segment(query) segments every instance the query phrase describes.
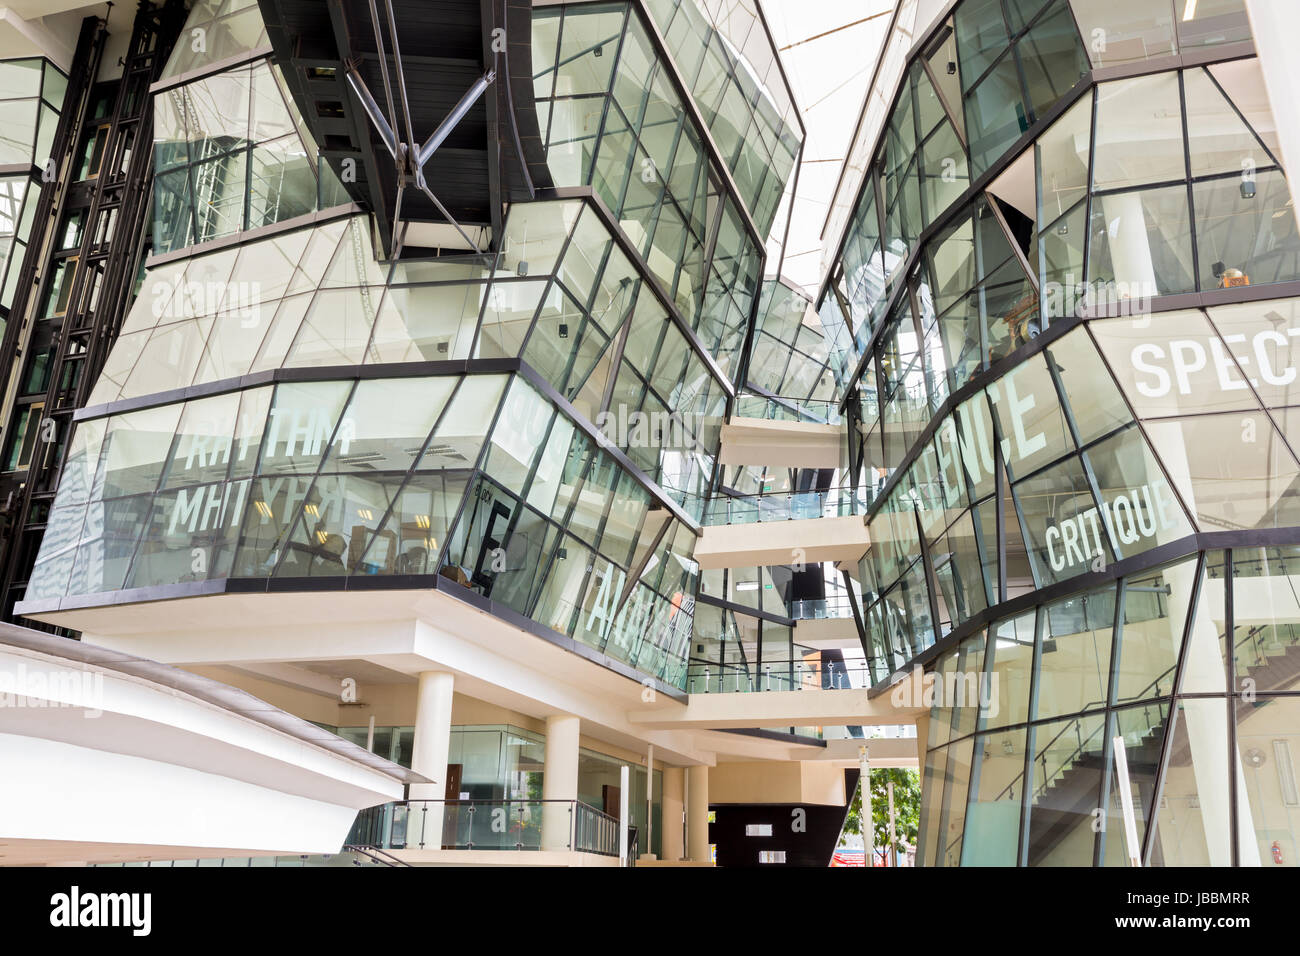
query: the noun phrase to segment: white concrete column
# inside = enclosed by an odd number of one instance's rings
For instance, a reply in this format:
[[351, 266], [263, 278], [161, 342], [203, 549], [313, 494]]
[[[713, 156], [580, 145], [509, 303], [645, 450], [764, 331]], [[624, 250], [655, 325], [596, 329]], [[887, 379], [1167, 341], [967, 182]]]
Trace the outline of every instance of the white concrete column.
[[[569, 715], [555, 715], [547, 718], [544, 756], [543, 799], [547, 801], [575, 801], [578, 796], [578, 758], [580, 721], [578, 717]], [[543, 808], [542, 833], [542, 848], [563, 850], [569, 848], [571, 832], [571, 814], [577, 810], [570, 805], [546, 803]]]
[[689, 766], [686, 771], [687, 801], [687, 834], [689, 859], [698, 863], [707, 863], [711, 861], [709, 846], [708, 821], [709, 805], [708, 783], [709, 768], [705, 765]]
[[425, 848], [438, 849], [442, 847], [444, 800], [447, 775], [454, 679], [451, 673], [428, 671], [418, 674], [416, 717], [412, 750], [412, 769], [433, 781], [429, 784], [413, 784], [410, 788], [411, 800], [439, 801], [427, 805], [427, 813], [411, 812], [408, 833], [408, 845], [421, 843], [421, 820]]
[[[1300, 34], [1300, 6], [1292, 0], [1246, 0], [1252, 35], [1269, 100], [1273, 107], [1273, 114], [1282, 155], [1280, 159], [1286, 169], [1293, 170], [1300, 161], [1300, 118], [1293, 106], [1300, 101], [1300, 72], [1295, 68], [1294, 55], [1295, 37]], [[1290, 176], [1286, 179], [1294, 200], [1300, 192], [1295, 178]], [[1300, 223], [1300, 203], [1293, 203], [1293, 210]]]
[[1102, 202], [1109, 238], [1110, 254], [1118, 287], [1115, 294], [1121, 298], [1137, 298], [1156, 295], [1156, 278], [1150, 238], [1140, 193], [1126, 193], [1102, 197]]
[[681, 861], [685, 854], [684, 826], [685, 822], [685, 805], [684, 801], [685, 769], [680, 767], [672, 767], [664, 766], [663, 771], [662, 800], [663, 805], [661, 841], [661, 851], [663, 859], [667, 861]]

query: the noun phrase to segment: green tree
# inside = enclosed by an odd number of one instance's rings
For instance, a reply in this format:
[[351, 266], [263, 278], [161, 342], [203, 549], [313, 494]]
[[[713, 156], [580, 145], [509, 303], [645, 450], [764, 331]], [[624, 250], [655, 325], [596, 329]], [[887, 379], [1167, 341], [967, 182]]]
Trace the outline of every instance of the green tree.
[[[892, 781], [894, 785], [895, 833], [900, 850], [903, 844], [916, 845], [919, 833], [919, 825], [921, 788], [919, 773], [914, 770], [895, 768], [884, 768], [871, 770], [872, 810], [874, 839], [873, 844], [877, 854], [883, 858], [887, 856], [889, 839], [888, 783]], [[859, 784], [852, 800], [843, 832], [847, 834], [862, 835], [862, 788]]]

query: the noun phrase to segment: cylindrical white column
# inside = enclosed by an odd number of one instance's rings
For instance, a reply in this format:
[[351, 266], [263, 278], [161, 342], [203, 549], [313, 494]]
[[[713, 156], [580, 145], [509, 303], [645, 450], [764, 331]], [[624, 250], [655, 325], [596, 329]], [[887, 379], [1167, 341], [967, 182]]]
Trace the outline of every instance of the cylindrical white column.
[[[544, 758], [543, 797], [545, 801], [576, 801], [578, 794], [578, 769], [580, 719], [574, 715], [554, 715], [547, 718]], [[543, 804], [542, 825], [542, 848], [550, 850], [562, 850], [571, 848], [572, 822], [576, 808], [572, 803], [548, 803]]]
[[869, 751], [866, 746], [859, 747], [861, 802], [861, 809], [859, 822], [864, 844], [864, 865], [868, 868], [873, 867], [874, 845], [874, 825], [870, 770]]
[[663, 860], [678, 861], [685, 857], [685, 768], [665, 766], [663, 770], [662, 805], [661, 855]]
[[419, 673], [417, 695], [416, 718], [412, 748], [412, 770], [430, 779], [431, 784], [413, 784], [410, 789], [411, 799], [432, 801], [425, 812], [418, 812], [417, 807], [412, 807], [408, 829], [408, 846], [423, 844], [426, 849], [441, 849], [443, 844], [443, 818], [454, 683], [454, 677], [451, 673], [429, 671]]
[[630, 821], [629, 803], [630, 775], [630, 767], [625, 764], [620, 767], [619, 839], [619, 849], [620, 865], [626, 866], [628, 862], [629, 846], [629, 837], [628, 828]]
[[646, 827], [646, 835], [644, 843], [646, 855], [652, 855], [653, 825], [653, 794], [654, 772], [654, 745], [648, 745], [647, 760]]
[[708, 818], [709, 809], [708, 768], [705, 764], [687, 767], [687, 826], [688, 856], [693, 862], [702, 863], [712, 862], [709, 847]]
[[[1300, 73], [1294, 67], [1294, 39], [1300, 29], [1300, 8], [1291, 0], [1245, 0], [1251, 26], [1252, 39], [1258, 56], [1258, 62], [1271, 105], [1281, 154], [1280, 160], [1287, 169], [1293, 169], [1300, 160], [1300, 120], [1293, 105], [1300, 101]], [[1287, 179], [1293, 198], [1300, 196], [1300, 189], [1292, 176]], [[1300, 203], [1293, 203], [1293, 211], [1300, 223]]]

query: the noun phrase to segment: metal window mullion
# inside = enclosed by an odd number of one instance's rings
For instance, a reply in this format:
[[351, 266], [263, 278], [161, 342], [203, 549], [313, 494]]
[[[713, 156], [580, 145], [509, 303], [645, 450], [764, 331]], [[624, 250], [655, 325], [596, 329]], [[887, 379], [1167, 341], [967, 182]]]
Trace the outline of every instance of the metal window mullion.
[[1191, 235], [1191, 245], [1193, 289], [1201, 291], [1201, 273], [1199, 261], [1199, 246], [1193, 185], [1191, 179], [1190, 140], [1188, 130], [1186, 96], [1182, 71], [1177, 71], [1177, 77], [1180, 112], [1179, 116], [1183, 141], [1185, 186], [1188, 214], [1188, 228]]
[[1238, 814], [1239, 789], [1237, 772], [1240, 762], [1238, 747], [1237, 706], [1235, 667], [1235, 609], [1234, 550], [1225, 548], [1224, 583], [1226, 660], [1224, 664], [1227, 681], [1227, 694], [1223, 699], [1227, 724], [1227, 754], [1226, 765], [1228, 777], [1230, 854], [1230, 866], [1237, 867], [1241, 866]]
[[1149, 866], [1151, 854], [1155, 844], [1155, 835], [1161, 822], [1159, 818], [1160, 806], [1173, 748], [1172, 743], [1177, 732], [1179, 705], [1187, 655], [1197, 611], [1206, 564], [1206, 553], [1202, 550], [1197, 557], [1187, 614], [1182, 631], [1182, 639], [1176, 661], [1174, 679], [1169, 700], [1170, 711], [1162, 745], [1152, 797], [1152, 813], [1144, 836], [1141, 862], [1144, 867]]

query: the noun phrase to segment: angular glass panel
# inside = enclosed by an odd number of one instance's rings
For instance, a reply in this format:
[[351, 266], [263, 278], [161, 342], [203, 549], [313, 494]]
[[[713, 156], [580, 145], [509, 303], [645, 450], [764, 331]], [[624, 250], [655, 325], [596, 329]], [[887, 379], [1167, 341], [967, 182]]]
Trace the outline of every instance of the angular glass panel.
[[231, 468], [231, 479], [251, 476], [254, 472], [274, 390], [271, 386], [242, 392], [238, 416], [235, 428], [232, 455], [234, 459]]
[[1105, 528], [1079, 459], [1070, 458], [1014, 485], [1037, 579], [1040, 586], [1083, 573], [1100, 557], [1105, 565], [1115, 560]]
[[1226, 563], [1224, 551], [1206, 552], [1204, 569], [1200, 582], [1199, 594], [1190, 628], [1185, 656], [1182, 664], [1179, 693], [1224, 693], [1228, 690], [1227, 674], [1228, 639], [1226, 629]]
[[[1040, 117], [1088, 72], [1087, 56], [1080, 42], [1073, 17], [1065, 4], [1060, 4], [1056, 10], [1039, 19], [1017, 43], [1016, 48], [1024, 72], [1028, 101], [1035, 118]], [[1024, 5], [1027, 0], [1012, 0]]]
[[1087, 866], [1092, 864], [1096, 834], [1093, 828], [1096, 818], [1094, 810], [1100, 803], [1107, 747], [1105, 736], [1106, 718], [1104, 713], [1039, 725], [1034, 728], [1031, 792], [1026, 852], [1028, 866]]
[[1130, 422], [1132, 417], [1116, 384], [1097, 351], [1082, 330], [1075, 330], [1063, 338], [1060, 343], [1047, 350], [1047, 361], [1051, 362], [1065, 393], [1081, 443], [1086, 444]]
[[1193, 533], [1193, 529], [1171, 491], [1168, 482], [1138, 429], [1134, 427], [1094, 445], [1087, 453], [1102, 501], [1102, 514], [1112, 545], [1120, 557], [1127, 558], [1156, 546], [1178, 540]]
[[123, 398], [153, 394], [190, 385], [204, 351], [208, 335], [213, 325], [212, 317], [174, 323], [160, 327], [152, 332], [123, 389]]
[[1191, 243], [1192, 239], [1186, 186], [1179, 185], [1161, 189], [1105, 195], [1093, 200], [1091, 218], [1091, 246], [1088, 265], [1088, 280], [1095, 296], [1102, 296], [1136, 312], [1142, 311], [1141, 301], [1155, 295], [1166, 295], [1195, 290]]
[[517, 495], [522, 495], [534, 463], [545, 443], [545, 439], [555, 412], [554, 407], [521, 377], [512, 380], [493, 432], [484, 471], [498, 483]]
[[[1148, 822], [1151, 818], [1157, 772], [1168, 719], [1170, 704], [1162, 702], [1117, 711], [1112, 729], [1118, 738], [1111, 741], [1111, 775], [1103, 829], [1100, 835], [1102, 843], [1101, 866], [1132, 866], [1135, 858], [1139, 860]], [[1133, 847], [1128, 845], [1121, 798], [1122, 786], [1129, 789], [1136, 824], [1137, 842]], [[1121, 776], [1119, 760], [1113, 755], [1119, 746], [1117, 739], [1122, 739], [1127, 776]]]
[[121, 589], [145, 524], [151, 501], [150, 496], [143, 495], [101, 502], [93, 500], [87, 509], [86, 520], [70, 581], [69, 594], [93, 594]]
[[1240, 866], [1295, 866], [1298, 833], [1296, 820], [1297, 788], [1295, 764], [1300, 724], [1300, 697], [1263, 698], [1256, 706], [1237, 712], [1238, 787], [1237, 812]]
[[1265, 86], [1258, 59], [1254, 57], [1210, 65], [1208, 69], [1233, 106], [1243, 117], [1255, 135], [1262, 141], [1275, 161], [1280, 155], [1276, 123]]
[[1098, 89], [1096, 150], [1093, 172], [1093, 186], [1096, 191], [1187, 179], [1178, 72], [1168, 72], [1101, 84]]
[[[84, 504], [89, 500], [96, 477], [107, 421], [100, 419], [80, 422], [75, 426], [69, 451], [63, 467], [54, 505], [56, 509], [72, 505]], [[46, 536], [50, 534], [50, 528], [47, 523]]]
[[1009, 45], [1009, 33], [1004, 17], [1000, 0], [969, 0], [955, 9], [953, 20], [964, 86], [968, 89]]
[[1169, 0], [1069, 0], [1094, 66], [1098, 67], [1139, 61], [1177, 52], [1174, 37], [1173, 11]]
[[[383, 528], [374, 534], [360, 559], [351, 566], [351, 574], [434, 574], [439, 551], [445, 541], [468, 484], [468, 472], [443, 471], [436, 473], [412, 475], [402, 487], [393, 503]], [[445, 564], [437, 571], [463, 584], [468, 577]]]
[[264, 440], [259, 457], [258, 472], [263, 475], [286, 474], [310, 475], [314, 474], [334, 434], [339, 417], [352, 389], [352, 382], [311, 382], [307, 383], [283, 383], [277, 386], [267, 422]]
[[[918, 840], [917, 865], [934, 866], [940, 845], [944, 843], [941, 830], [941, 820], [943, 812], [944, 777], [946, 769], [948, 748], [931, 749], [925, 759]], [[942, 722], [932, 718], [931, 723], [932, 728]]]
[[1045, 606], [1046, 624], [1041, 636], [1042, 645], [1038, 682], [1038, 718], [1046, 718], [1105, 707], [1108, 702], [1113, 629], [1116, 599], [1114, 586], [1099, 590], [1073, 595]]
[[1238, 177], [1194, 183], [1193, 200], [1196, 212], [1196, 236], [1201, 289], [1228, 288], [1293, 280], [1300, 275], [1300, 237], [1288, 187], [1280, 170], [1258, 172], [1246, 171]]
[[249, 491], [249, 481], [182, 487], [174, 491], [160, 492], [154, 499], [126, 587], [144, 587], [224, 578], [229, 575], [233, 560], [236, 537]]
[[366, 358], [367, 363], [392, 363], [410, 361], [442, 361], [468, 358], [485, 296], [486, 286], [476, 283], [426, 286], [390, 287], [386, 292]]
[[231, 439], [234, 432], [240, 400], [240, 393], [230, 393], [187, 403], [177, 430], [176, 442], [162, 487], [169, 488], [202, 484], [226, 480], [231, 450]]
[[939, 828], [936, 866], [956, 866], [960, 864], [962, 853], [962, 839], [966, 829], [965, 824], [968, 788], [970, 783], [974, 738], [970, 737], [951, 745], [942, 783], [943, 799], [942, 821]]
[[1244, 0], [1200, 0], [1194, 3], [1184, 3], [1181, 17], [1176, 23], [1180, 48], [1190, 51], [1194, 48], [1249, 40], [1251, 35]]
[[178, 404], [147, 409], [114, 417], [109, 422], [105, 438], [103, 456], [91, 498], [107, 498], [152, 492], [156, 489], [163, 470], [168, 460], [173, 438], [183, 406]]
[[369, 379], [359, 382], [347, 409], [343, 414], [322, 468], [322, 472], [377, 472], [406, 471], [419, 453], [456, 384], [455, 376], [437, 378]]
[[953, 627], [985, 608], [990, 601], [995, 583], [982, 565], [980, 548], [971, 516], [967, 513], [962, 515], [929, 547], [941, 595], [941, 615], [946, 611]]
[[53, 507], [49, 516], [37, 560], [30, 576], [24, 596], [26, 600], [41, 600], [61, 597], [69, 593], [69, 580], [85, 520], [87, 506], [82, 504]]
[[[1090, 323], [1091, 329], [1127, 397], [1141, 418], [1230, 410], [1252, 411], [1259, 407], [1232, 354], [1199, 311], [1162, 313], [1154, 326], [1149, 319], [1114, 319]], [[1245, 352], [1234, 335], [1235, 351]]]
[[1188, 144], [1192, 177], [1243, 171], [1247, 168], [1260, 169], [1273, 165], [1274, 161], [1236, 110], [1225, 98], [1218, 85], [1203, 67], [1182, 72], [1186, 103]]
[[575, 539], [565, 535], [560, 540], [547, 569], [545, 582], [539, 596], [533, 619], [563, 634], [572, 634], [585, 584], [589, 577], [588, 567], [592, 562], [593, 554]]
[[1196, 579], [1196, 558], [1129, 577], [1124, 580], [1124, 618], [1116, 677], [1115, 702], [1122, 703], [1172, 695], [1176, 664], [1182, 644], [1188, 609]]
[[1147, 428], [1154, 451], [1165, 465], [1177, 489], [1200, 527], [1228, 528], [1284, 527], [1300, 524], [1300, 468], [1265, 412], [1208, 415], [1149, 423]]
[[[1268, 408], [1294, 404], [1299, 393], [1294, 340], [1300, 337], [1300, 300], [1284, 299], [1216, 307], [1208, 311], [1212, 324], [1223, 338], [1227, 351], [1249, 379], [1250, 387]], [[1225, 388], [1220, 381], [1218, 387]]]
[[[1030, 127], [1030, 118], [1022, 98], [1019, 74], [1015, 57], [1006, 54], [979, 84], [967, 94], [965, 102], [966, 127], [968, 132], [972, 172], [976, 177], [987, 170]], [[963, 68], [963, 83], [971, 75]]]
[[352, 475], [324, 475], [317, 479], [303, 502], [301, 519], [296, 524], [275, 572], [275, 577], [342, 576], [359, 563], [373, 532], [379, 527], [404, 477], [400, 474], [372, 476]]
[[361, 365], [383, 289], [363, 286], [354, 288], [321, 290], [317, 293], [305, 315], [294, 342], [282, 364], [286, 367]]
[[1021, 729], [995, 734], [980, 735], [974, 744], [975, 764], [970, 804], [966, 815], [966, 836], [963, 842], [961, 866], [1013, 866], [1017, 864], [1025, 757], [1026, 730]]
[[1039, 355], [1028, 359], [986, 389], [1000, 428], [1003, 458], [1009, 473], [1013, 479], [1032, 472], [1075, 448], [1047, 361], [1051, 355]]
[[281, 557], [281, 553], [312, 484], [312, 477], [281, 476], [256, 479], [251, 482], [248, 505], [245, 510], [239, 532], [238, 547], [231, 572], [232, 577], [270, 577]]
[[1234, 640], [1234, 692], [1289, 690], [1294, 679], [1291, 672], [1292, 661], [1299, 657], [1297, 645], [1300, 641], [1300, 604], [1290, 586], [1292, 578], [1300, 569], [1300, 554], [1295, 547], [1262, 547], [1233, 550]]
[[1167, 770], [1164, 775], [1161, 805], [1156, 814], [1149, 866], [1230, 866], [1231, 820], [1229, 797], [1228, 713], [1223, 699], [1187, 699], [1178, 702]]
[[1035, 143], [1035, 156], [1038, 181], [1040, 185], [1038, 222], [1041, 228], [1062, 216], [1076, 205], [1087, 194], [1092, 112], [1092, 96], [1085, 96], [1043, 133]]
[[477, 375], [463, 377], [428, 447], [415, 465], [415, 470], [471, 467], [477, 460], [509, 378], [503, 375]]

